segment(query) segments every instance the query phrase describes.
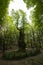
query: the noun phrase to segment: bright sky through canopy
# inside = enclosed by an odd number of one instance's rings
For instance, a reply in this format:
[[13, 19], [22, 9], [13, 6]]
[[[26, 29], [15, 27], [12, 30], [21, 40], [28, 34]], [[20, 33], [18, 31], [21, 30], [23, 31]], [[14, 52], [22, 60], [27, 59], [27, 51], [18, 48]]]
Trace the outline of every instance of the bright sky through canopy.
[[14, 9], [15, 11], [20, 9], [24, 11], [24, 13], [25, 11], [27, 15], [27, 19], [31, 24], [31, 21], [29, 17], [30, 15], [30, 11], [34, 9], [32, 8], [29, 9], [29, 11], [26, 7], [26, 4], [22, 1], [24, 0], [14, 0], [10, 2], [9, 7], [9, 14], [11, 14], [11, 10]]

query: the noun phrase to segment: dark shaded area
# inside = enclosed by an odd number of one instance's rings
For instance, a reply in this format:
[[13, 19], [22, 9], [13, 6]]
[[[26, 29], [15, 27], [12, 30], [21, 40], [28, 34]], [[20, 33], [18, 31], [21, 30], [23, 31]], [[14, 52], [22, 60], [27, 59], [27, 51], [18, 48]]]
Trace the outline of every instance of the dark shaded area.
[[19, 37], [18, 41], [19, 51], [25, 51], [26, 49], [25, 37], [23, 29], [19, 29]]

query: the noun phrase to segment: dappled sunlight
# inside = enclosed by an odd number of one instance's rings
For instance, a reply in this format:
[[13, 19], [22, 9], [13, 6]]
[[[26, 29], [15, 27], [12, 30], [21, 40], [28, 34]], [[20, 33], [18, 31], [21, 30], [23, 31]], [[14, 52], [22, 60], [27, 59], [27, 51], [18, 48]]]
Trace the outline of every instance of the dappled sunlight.
[[14, 0], [10, 2], [9, 7], [9, 15], [11, 15], [12, 8], [13, 9], [16, 11], [20, 9], [24, 11], [25, 12], [27, 16], [26, 15], [27, 21], [28, 22], [31, 24], [32, 22], [30, 16], [30, 11], [31, 11], [35, 8], [33, 7], [32, 7], [28, 9], [27, 10], [26, 4], [22, 1], [24, 0]]
[[0, 65], [41, 65], [42, 64], [43, 65], [43, 0], [0, 0]]

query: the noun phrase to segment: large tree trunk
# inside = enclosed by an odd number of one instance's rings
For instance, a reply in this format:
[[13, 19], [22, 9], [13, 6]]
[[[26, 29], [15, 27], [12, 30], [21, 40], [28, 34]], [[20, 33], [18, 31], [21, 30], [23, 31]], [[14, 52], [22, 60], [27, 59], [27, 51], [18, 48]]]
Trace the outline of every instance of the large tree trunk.
[[19, 38], [18, 42], [19, 50], [21, 51], [25, 51], [26, 50], [26, 46], [24, 38], [24, 33], [22, 29], [19, 29], [20, 33], [19, 31]]

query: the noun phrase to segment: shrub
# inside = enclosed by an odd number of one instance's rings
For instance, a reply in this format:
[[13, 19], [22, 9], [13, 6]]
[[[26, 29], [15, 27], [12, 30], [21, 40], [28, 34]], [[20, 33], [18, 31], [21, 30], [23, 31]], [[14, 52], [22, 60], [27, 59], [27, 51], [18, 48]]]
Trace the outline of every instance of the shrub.
[[40, 51], [38, 50], [32, 50], [28, 51], [22, 52], [17, 51], [13, 51], [5, 54], [3, 58], [9, 60], [18, 59], [22, 59], [22, 58], [34, 56], [40, 53]]

